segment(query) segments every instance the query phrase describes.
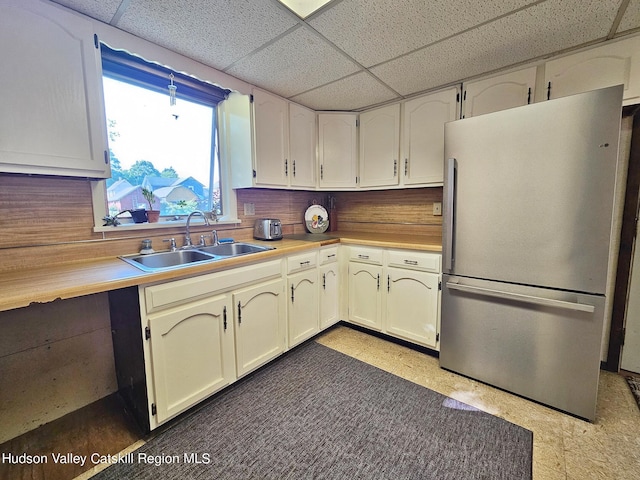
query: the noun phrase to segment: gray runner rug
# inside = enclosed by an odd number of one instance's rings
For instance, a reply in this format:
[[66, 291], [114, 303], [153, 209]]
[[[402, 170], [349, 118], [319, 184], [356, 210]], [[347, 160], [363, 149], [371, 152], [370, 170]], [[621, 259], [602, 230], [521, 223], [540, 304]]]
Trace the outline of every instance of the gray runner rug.
[[203, 407], [152, 439], [123, 462], [114, 464], [93, 478], [100, 480], [121, 479], [274, 479], [367, 479], [452, 479], [518, 479], [532, 479], [532, 432], [311, 341], [297, 348], [217, 395]]

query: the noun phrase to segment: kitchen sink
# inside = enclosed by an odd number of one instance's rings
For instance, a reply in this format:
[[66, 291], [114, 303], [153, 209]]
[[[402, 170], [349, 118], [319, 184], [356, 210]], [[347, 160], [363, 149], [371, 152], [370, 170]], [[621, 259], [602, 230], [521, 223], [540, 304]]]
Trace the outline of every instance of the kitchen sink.
[[161, 270], [172, 269], [199, 263], [213, 261], [217, 256], [193, 249], [191, 250], [182, 250], [171, 252], [162, 252], [144, 255], [140, 254], [120, 257], [124, 261], [144, 271], [151, 272]]
[[152, 272], [179, 268], [195, 264], [214, 261], [221, 259], [265, 251], [274, 249], [272, 247], [268, 247], [246, 243], [231, 243], [212, 246], [181, 250], [170, 252], [160, 252], [146, 255], [140, 254], [121, 256], [119, 258], [132, 265], [146, 272]]
[[246, 243], [228, 243], [205, 247], [198, 247], [198, 251], [200, 251], [224, 257], [235, 256], [271, 250], [275, 247], [269, 247]]

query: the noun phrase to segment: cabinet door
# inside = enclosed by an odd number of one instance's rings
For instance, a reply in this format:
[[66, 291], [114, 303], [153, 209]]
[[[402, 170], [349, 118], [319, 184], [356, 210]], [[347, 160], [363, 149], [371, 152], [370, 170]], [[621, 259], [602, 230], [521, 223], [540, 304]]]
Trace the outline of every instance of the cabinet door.
[[432, 348], [436, 348], [437, 331], [439, 280], [440, 275], [395, 268], [388, 268], [385, 288], [387, 289], [386, 316], [386, 328], [387, 332], [404, 339]]
[[441, 184], [443, 180], [444, 150], [444, 123], [458, 119], [459, 103], [459, 90], [457, 86], [449, 89], [431, 94], [405, 102], [403, 118], [403, 147], [402, 162], [400, 167], [403, 185], [432, 184]]
[[350, 321], [367, 327], [376, 330], [382, 330], [382, 318], [381, 303], [382, 293], [381, 289], [382, 275], [382, 267], [378, 266], [354, 262], [349, 262], [349, 310], [348, 317]]
[[320, 309], [320, 330], [325, 329], [339, 321], [339, 264], [335, 262], [323, 266], [319, 268], [320, 297], [319, 301]]
[[228, 295], [222, 295], [213, 298], [191, 303], [148, 316], [152, 373], [157, 411], [157, 423], [159, 424], [196, 404], [201, 400], [235, 381], [234, 337], [232, 317], [232, 306]]
[[100, 51], [90, 22], [46, 2], [28, 0], [18, 1], [0, 0], [0, 62], [3, 70], [0, 92], [0, 171], [5, 172], [106, 178], [110, 176], [109, 156], [107, 152], [106, 130], [103, 106]]
[[289, 297], [288, 316], [289, 347], [292, 347], [313, 336], [319, 331], [319, 310], [318, 299], [319, 293], [317, 268], [313, 269], [290, 276], [288, 280], [288, 293]]
[[624, 83], [623, 105], [637, 104], [640, 100], [640, 37], [636, 36], [631, 38], [606, 44], [601, 47], [595, 48], [549, 61], [545, 65], [545, 83], [548, 89], [547, 99], [552, 99]]
[[357, 114], [345, 113], [337, 114], [318, 114], [318, 121], [319, 134], [318, 141], [319, 167], [320, 171], [319, 186], [323, 188], [354, 188], [357, 184]]
[[288, 113], [287, 102], [283, 99], [259, 90], [253, 90], [254, 123], [256, 185], [272, 185], [287, 186], [288, 160]]
[[398, 185], [400, 118], [400, 105], [396, 104], [363, 113], [360, 116], [360, 169], [360, 187], [383, 186]]
[[525, 105], [534, 101], [536, 73], [536, 66], [525, 69], [473, 82], [465, 83], [463, 87], [464, 91], [463, 98], [463, 119]]
[[316, 115], [314, 111], [308, 109], [290, 102], [289, 107], [289, 119], [290, 133], [289, 137], [290, 145], [290, 155], [288, 169], [288, 174], [289, 182], [292, 187], [315, 187], [317, 135]]
[[235, 320], [236, 348], [236, 362], [238, 377], [243, 376], [274, 358], [286, 350], [286, 308], [284, 292], [284, 282], [281, 278], [241, 290], [234, 292], [233, 297]]

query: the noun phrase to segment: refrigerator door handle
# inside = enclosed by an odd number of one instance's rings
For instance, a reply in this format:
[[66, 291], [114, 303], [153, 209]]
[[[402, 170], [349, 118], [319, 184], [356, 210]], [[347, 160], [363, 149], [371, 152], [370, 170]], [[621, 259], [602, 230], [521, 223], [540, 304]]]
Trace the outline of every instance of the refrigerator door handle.
[[446, 282], [447, 288], [454, 290], [488, 296], [505, 299], [518, 301], [531, 304], [547, 306], [564, 309], [592, 313], [595, 311], [595, 306], [587, 304], [582, 304], [547, 298], [521, 294], [486, 288], [461, 284], [453, 282]]
[[454, 220], [455, 177], [456, 166], [456, 162], [455, 158], [448, 158], [445, 163], [445, 177], [443, 197], [445, 210], [445, 216], [443, 220], [443, 271], [447, 273], [451, 273], [453, 266], [453, 242]]

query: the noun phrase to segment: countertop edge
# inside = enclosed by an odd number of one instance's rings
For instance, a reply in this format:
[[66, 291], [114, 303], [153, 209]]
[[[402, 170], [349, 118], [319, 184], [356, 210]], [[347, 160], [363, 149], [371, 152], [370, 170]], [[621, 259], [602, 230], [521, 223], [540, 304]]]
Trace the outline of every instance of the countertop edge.
[[185, 267], [177, 270], [149, 273], [144, 272], [114, 256], [85, 262], [61, 264], [52, 267], [0, 272], [0, 289], [4, 292], [0, 301], [0, 312], [25, 307], [34, 304], [44, 304], [66, 299], [151, 283], [175, 280], [201, 274], [212, 273], [261, 261], [278, 258], [295, 253], [335, 244], [351, 244], [440, 252], [442, 247], [431, 239], [427, 240], [414, 236], [404, 239], [373, 234], [369, 235], [359, 234], [334, 234], [332, 238], [319, 241], [285, 240], [281, 243], [255, 241], [255, 243], [275, 247], [273, 250], [209, 263]]

